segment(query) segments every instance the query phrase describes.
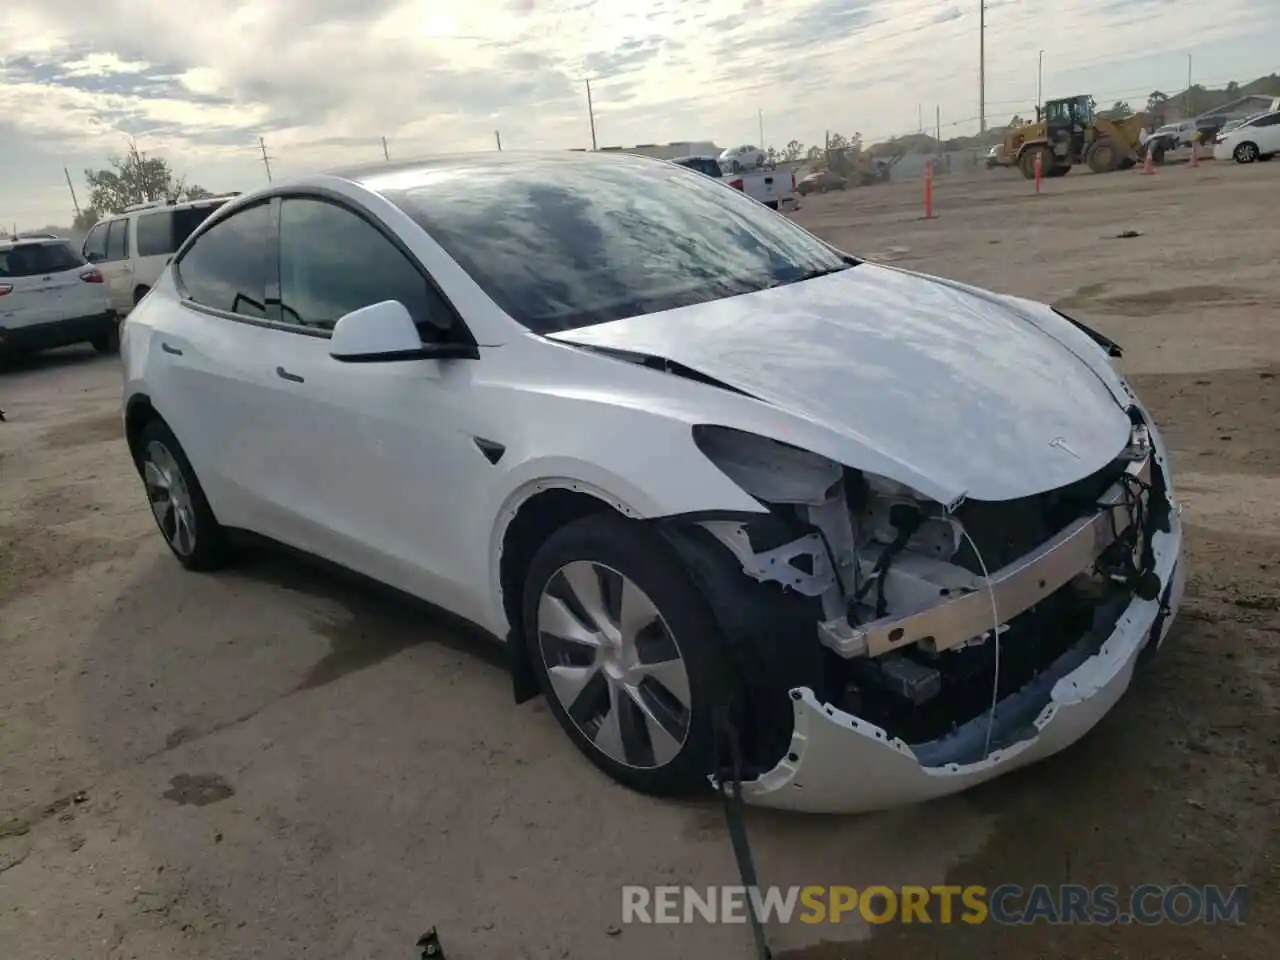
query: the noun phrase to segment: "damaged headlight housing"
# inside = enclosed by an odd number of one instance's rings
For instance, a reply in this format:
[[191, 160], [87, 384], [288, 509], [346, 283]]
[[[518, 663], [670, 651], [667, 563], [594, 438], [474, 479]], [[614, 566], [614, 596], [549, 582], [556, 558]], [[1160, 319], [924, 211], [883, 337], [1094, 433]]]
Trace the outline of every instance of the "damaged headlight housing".
[[[890, 603], [897, 610], [916, 609], [937, 601], [939, 590], [976, 588], [975, 577], [948, 564], [960, 547], [963, 531], [942, 505], [891, 479], [845, 467], [825, 457], [771, 439], [725, 427], [698, 426], [693, 437], [700, 450], [739, 487], [793, 525], [794, 539], [786, 543], [754, 541], [749, 522], [711, 521], [701, 524], [736, 555], [747, 574], [761, 581], [772, 581], [822, 600], [823, 623], [846, 623], [851, 613], [856, 620], [883, 615]], [[883, 574], [890, 562], [909, 549], [910, 557], [899, 565], [887, 593]]]

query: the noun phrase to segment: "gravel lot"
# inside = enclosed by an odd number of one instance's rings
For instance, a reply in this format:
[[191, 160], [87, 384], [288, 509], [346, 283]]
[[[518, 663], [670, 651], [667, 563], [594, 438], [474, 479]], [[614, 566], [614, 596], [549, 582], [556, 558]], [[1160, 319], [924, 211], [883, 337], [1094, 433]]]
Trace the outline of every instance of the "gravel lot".
[[[156, 535], [120, 436], [118, 361], [72, 348], [0, 371], [0, 662], [0, 956], [7, 958], [410, 958], [417, 935], [438, 923], [450, 960], [750, 957], [746, 927], [619, 927], [622, 883], [737, 883], [727, 836], [715, 803], [658, 803], [611, 785], [578, 756], [540, 702], [514, 707], [499, 654], [482, 638], [279, 557], [254, 554], [228, 574], [184, 574]], [[1178, 494], [1187, 506], [1191, 577], [1183, 615], [1163, 653], [1098, 729], [1066, 754], [957, 798], [882, 815], [837, 819], [751, 814], [752, 837], [763, 883], [1188, 883], [1252, 884], [1251, 914], [1244, 927], [877, 927], [789, 927], [772, 933], [790, 959], [946, 956], [1272, 958], [1278, 911], [1277, 813], [1280, 809], [1280, 231], [1259, 214], [1280, 192], [1280, 164], [1206, 165], [1047, 181], [1043, 196], [1010, 172], [937, 179], [934, 221], [923, 221], [917, 185], [890, 185], [807, 199], [796, 218], [841, 245], [865, 255], [1066, 306], [1127, 347], [1126, 368], [1173, 446]]]

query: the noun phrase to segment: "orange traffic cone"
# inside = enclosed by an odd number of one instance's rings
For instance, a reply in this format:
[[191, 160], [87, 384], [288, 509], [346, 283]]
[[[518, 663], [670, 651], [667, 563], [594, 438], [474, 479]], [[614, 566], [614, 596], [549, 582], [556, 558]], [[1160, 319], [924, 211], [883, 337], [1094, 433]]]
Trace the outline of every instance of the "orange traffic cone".
[[1199, 163], [1199, 146], [1197, 141], [1192, 141], [1192, 150], [1190, 164], [1193, 168], [1198, 167]]
[[1156, 173], [1153, 155], [1153, 151], [1149, 147], [1146, 151], [1142, 171], [1143, 175], [1150, 175]]

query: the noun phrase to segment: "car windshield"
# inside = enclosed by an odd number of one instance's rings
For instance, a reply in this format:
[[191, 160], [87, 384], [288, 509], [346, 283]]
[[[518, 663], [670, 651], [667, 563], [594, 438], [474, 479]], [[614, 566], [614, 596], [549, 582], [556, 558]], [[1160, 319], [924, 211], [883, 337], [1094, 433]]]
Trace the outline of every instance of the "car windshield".
[[421, 225], [502, 309], [532, 331], [545, 334], [747, 293], [843, 269], [851, 263], [813, 235], [731, 187], [676, 165], [629, 157], [589, 158], [527, 157], [520, 160], [489, 160], [425, 168], [364, 181]]

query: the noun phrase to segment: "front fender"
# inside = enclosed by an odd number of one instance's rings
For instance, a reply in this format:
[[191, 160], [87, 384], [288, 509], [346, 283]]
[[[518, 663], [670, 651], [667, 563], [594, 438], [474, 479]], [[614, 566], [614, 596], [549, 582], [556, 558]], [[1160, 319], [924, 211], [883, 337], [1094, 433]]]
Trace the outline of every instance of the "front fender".
[[531, 458], [510, 470], [494, 497], [487, 515], [495, 517], [489, 540], [489, 601], [492, 632], [502, 636], [509, 628], [502, 600], [500, 566], [502, 546], [508, 528], [524, 504], [538, 494], [551, 489], [568, 490], [594, 497], [626, 517], [647, 520], [686, 514], [732, 511], [736, 513], [767, 515], [768, 510], [726, 477], [697, 449], [689, 435], [689, 455], [672, 464], [670, 455], [642, 449], [640, 445], [618, 444], [618, 452], [609, 467], [573, 456], [551, 456]]

